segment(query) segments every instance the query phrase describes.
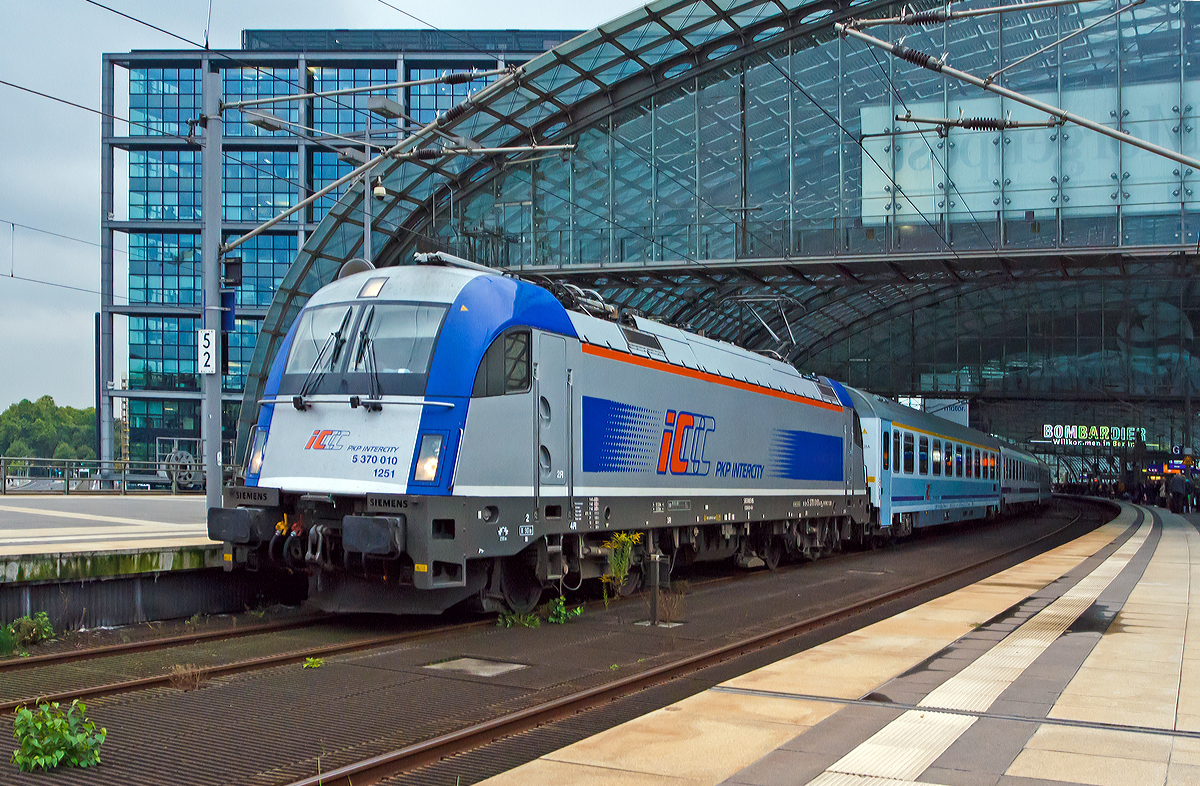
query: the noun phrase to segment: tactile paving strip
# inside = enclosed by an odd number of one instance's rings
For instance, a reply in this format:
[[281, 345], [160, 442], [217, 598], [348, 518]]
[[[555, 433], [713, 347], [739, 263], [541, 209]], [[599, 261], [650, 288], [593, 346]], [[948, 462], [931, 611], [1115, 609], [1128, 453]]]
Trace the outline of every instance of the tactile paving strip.
[[[1143, 521], [1131, 538], [1086, 577], [1048, 606], [1024, 623], [964, 670], [931, 692], [918, 706], [973, 712], [984, 712], [1099, 596], [1135, 555], [1153, 529], [1149, 521]], [[829, 767], [825, 772], [810, 782], [810, 786], [883, 786], [888, 778], [895, 783], [912, 782], [941, 755], [976, 721], [976, 717], [931, 711], [910, 710], [896, 719]], [[835, 775], [850, 775], [853, 780], [836, 780]]]

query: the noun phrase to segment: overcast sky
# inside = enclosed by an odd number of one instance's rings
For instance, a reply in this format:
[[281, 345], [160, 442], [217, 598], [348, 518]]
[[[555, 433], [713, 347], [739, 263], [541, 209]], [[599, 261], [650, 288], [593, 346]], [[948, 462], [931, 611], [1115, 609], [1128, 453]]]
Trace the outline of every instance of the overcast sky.
[[[18, 400], [50, 394], [61, 405], [87, 407], [94, 403], [94, 314], [99, 308], [99, 116], [0, 85], [0, 412]], [[101, 54], [136, 49], [186, 49], [180, 41], [79, 0], [3, 0], [0, 16], [0, 78], [98, 110]], [[212, 0], [210, 44], [213, 48], [239, 48], [242, 29], [315, 28], [421, 28], [420, 24], [375, 0]], [[594, 0], [584, 3], [543, 0], [388, 0], [438, 28], [588, 29], [618, 16], [637, 5], [630, 0]], [[208, 0], [104, 0], [104, 4], [189, 39], [201, 41], [208, 23]], [[92, 291], [79, 291], [25, 280], [21, 277]], [[117, 350], [117, 368], [124, 368], [124, 345]], [[71, 240], [27, 229], [21, 225], [69, 236]], [[125, 249], [124, 238], [118, 238], [117, 249]]]

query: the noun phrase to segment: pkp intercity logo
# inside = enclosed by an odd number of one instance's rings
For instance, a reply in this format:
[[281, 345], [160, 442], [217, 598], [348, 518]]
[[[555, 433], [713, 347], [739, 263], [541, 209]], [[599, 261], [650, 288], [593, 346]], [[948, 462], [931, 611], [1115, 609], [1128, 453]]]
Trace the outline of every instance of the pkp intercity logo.
[[346, 430], [325, 430], [319, 429], [314, 431], [308, 442], [305, 446], [304, 450], [339, 450], [344, 449], [339, 440], [350, 435], [350, 432]]

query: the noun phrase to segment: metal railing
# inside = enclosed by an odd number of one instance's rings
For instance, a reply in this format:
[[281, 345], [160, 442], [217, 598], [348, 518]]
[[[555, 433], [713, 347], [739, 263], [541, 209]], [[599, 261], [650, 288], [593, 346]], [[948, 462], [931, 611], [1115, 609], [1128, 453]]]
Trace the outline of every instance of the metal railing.
[[[203, 494], [205, 486], [203, 467], [199, 462], [188, 462], [58, 459], [0, 456], [0, 495], [19, 494], [123, 494], [140, 493]], [[235, 465], [222, 465], [223, 484], [227, 485], [235, 481], [240, 468]]]

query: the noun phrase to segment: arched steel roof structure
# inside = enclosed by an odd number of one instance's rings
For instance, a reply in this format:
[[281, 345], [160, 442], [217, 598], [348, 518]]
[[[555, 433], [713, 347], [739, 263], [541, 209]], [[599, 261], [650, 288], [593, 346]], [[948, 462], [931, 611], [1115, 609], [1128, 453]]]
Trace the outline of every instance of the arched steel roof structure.
[[[559, 46], [497, 81], [408, 140], [405, 151], [466, 139], [485, 147], [573, 143], [573, 154], [526, 153], [391, 161], [381, 168], [388, 195], [373, 223], [377, 266], [403, 263], [414, 250], [445, 249], [487, 264], [595, 288], [614, 304], [752, 348], [774, 351], [807, 369], [836, 373], [850, 360], [850, 349], [889, 327], [901, 331], [919, 309], [949, 301], [996, 309], [1028, 296], [1047, 309], [1097, 301], [1091, 290], [1119, 281], [1160, 281], [1152, 297], [1179, 300], [1168, 282], [1193, 276], [1200, 206], [1185, 174], [1118, 147], [1076, 152], [1093, 141], [1079, 128], [905, 137], [893, 114], [929, 107], [944, 117], [965, 106], [996, 112], [1009, 106], [972, 104], [979, 92], [836, 38], [831, 25], [850, 16], [893, 15], [900, 6], [856, 0], [658, 0]], [[1002, 78], [1009, 87], [1096, 111], [1110, 106], [1111, 123], [1144, 137], [1171, 132], [1183, 152], [1200, 153], [1200, 67], [1184, 53], [1200, 50], [1200, 4], [1155, 0], [1072, 38]], [[1105, 0], [928, 28], [882, 29], [881, 37], [907, 35], [906, 46], [949, 56], [958, 68], [984, 75], [1090, 24], [1116, 8]], [[363, 189], [351, 187], [308, 240], [275, 295], [256, 347], [241, 414], [241, 433], [251, 424], [270, 360], [305, 300], [362, 249]], [[1173, 114], [1143, 118], [1133, 90], [1155, 96], [1175, 94]], [[1017, 165], [1043, 149], [1058, 160], [1042, 167]], [[962, 6], [991, 7], [993, 0], [971, 0]], [[990, 186], [979, 173], [997, 170]], [[1036, 119], [1016, 108], [1013, 119]]]

